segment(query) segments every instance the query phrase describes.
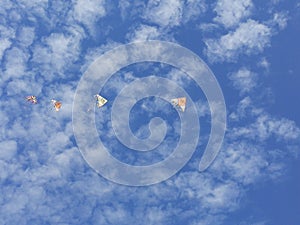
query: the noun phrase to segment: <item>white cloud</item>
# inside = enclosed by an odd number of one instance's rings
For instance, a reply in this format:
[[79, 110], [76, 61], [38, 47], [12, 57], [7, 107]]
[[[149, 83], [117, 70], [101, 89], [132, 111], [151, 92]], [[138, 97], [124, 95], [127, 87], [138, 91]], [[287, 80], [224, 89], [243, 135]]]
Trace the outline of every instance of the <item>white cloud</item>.
[[4, 26], [0, 24], [0, 62], [4, 54], [5, 50], [9, 48], [11, 46], [12, 42], [11, 42], [12, 40], [15, 36], [15, 30], [12, 28], [8, 26]]
[[76, 0], [75, 3], [73, 13], [73, 18], [80, 23], [84, 24], [88, 29], [91, 34], [94, 34], [94, 26], [95, 26], [98, 19], [105, 16], [106, 14], [105, 5], [105, 1], [103, 0]]
[[233, 183], [222, 183], [213, 187], [209, 194], [205, 199], [204, 197], [203, 205], [204, 203], [205, 207], [210, 208], [212, 211], [217, 208], [222, 208], [226, 206], [232, 207], [227, 209], [230, 211], [237, 206], [238, 200], [240, 194], [240, 190], [237, 184], [232, 182]]
[[[119, 0], [118, 6], [121, 12], [121, 16], [123, 20], [124, 20], [128, 13], [128, 10], [131, 4], [130, 3], [128, 0]], [[132, 2], [133, 5], [136, 2]]]
[[[257, 181], [262, 178], [275, 180], [284, 174], [286, 165], [282, 159], [289, 157], [296, 158], [298, 149], [296, 150], [290, 147], [299, 144], [300, 130], [293, 121], [283, 118], [276, 118], [266, 113], [264, 109], [256, 108], [253, 104], [253, 102], [248, 96], [240, 101], [236, 111], [230, 114], [230, 118], [244, 125], [236, 125], [228, 128], [226, 144], [220, 154], [225, 156], [220, 156], [220, 161], [216, 160], [216, 165], [213, 165], [213, 168], [220, 166], [225, 166], [225, 171], [230, 172], [234, 178], [246, 185]], [[276, 143], [276, 145], [271, 147], [268, 143]], [[283, 143], [290, 143], [283, 146], [280, 145]]]
[[108, 40], [108, 42], [107, 43], [102, 45], [98, 47], [88, 49], [86, 54], [85, 55], [84, 63], [83, 64], [80, 70], [82, 73], [86, 71], [91, 64], [92, 63], [100, 56], [106, 52], [115, 48], [121, 45], [121, 43], [116, 42]]
[[207, 46], [206, 51], [205, 51], [210, 61], [234, 61], [241, 53], [248, 55], [254, 53], [263, 52], [264, 48], [270, 45], [270, 39], [272, 35], [271, 30], [269, 27], [256, 21], [250, 19], [246, 22], [241, 24], [237, 27], [235, 31], [232, 31], [218, 39], [207, 39], [205, 42]]
[[188, 1], [172, 0], [168, 1], [158, 0], [152, 0], [148, 2], [145, 10], [144, 17], [145, 18], [158, 25], [165, 28], [170, 28], [181, 25], [181, 24], [186, 23], [197, 18], [203, 14], [206, 10], [206, 6], [205, 1], [187, 0]]
[[256, 85], [256, 83], [257, 75], [246, 68], [241, 68], [236, 72], [229, 75], [229, 79], [233, 82], [233, 86], [238, 90], [239, 90], [241, 94], [244, 94], [250, 92]]
[[241, 184], [246, 185], [253, 184], [259, 180], [265, 175], [262, 171], [267, 169], [268, 163], [268, 159], [264, 153], [261, 147], [250, 144], [246, 141], [240, 140], [227, 145], [224, 148], [222, 152], [221, 150], [221, 155], [220, 159], [216, 161], [212, 169], [217, 173], [221, 172], [216, 168], [223, 168], [222, 173], [228, 174], [232, 179]]
[[203, 33], [206, 32], [204, 33], [208, 32], [207, 33], [215, 31], [217, 28], [218, 30], [218, 25], [214, 23], [202, 23], [198, 26], [199, 28]]
[[36, 44], [33, 49], [33, 55], [32, 60], [40, 66], [41, 70], [39, 71], [44, 79], [49, 81], [55, 78], [55, 74], [61, 77], [67, 76], [63, 73], [65, 69], [71, 66], [74, 61], [79, 57], [80, 49], [80, 43], [82, 36], [73, 34], [72, 35], [68, 35], [60, 33], [52, 33], [49, 37], [45, 38], [41, 44]]
[[274, 118], [270, 116], [265, 113], [258, 116], [255, 122], [247, 126], [243, 127], [237, 127], [232, 129], [231, 135], [232, 137], [239, 138], [243, 137], [252, 139], [257, 140], [263, 141], [273, 136], [277, 139], [277, 141], [283, 140], [287, 141], [292, 140], [297, 140], [300, 136], [300, 130], [293, 121], [284, 118], [280, 119]]
[[[19, 22], [20, 22], [22, 18], [22, 17], [19, 13], [17, 9], [13, 8], [15, 9], [8, 10], [7, 13], [8, 11], [7, 15], [8, 14], [7, 16], [12, 20], [10, 21]], [[4, 5], [6, 5], [5, 2]], [[32, 19], [31, 17], [30, 19]]]
[[128, 32], [126, 36], [129, 42], [137, 41], [156, 40], [164, 41], [168, 41], [176, 43], [177, 42], [171, 33], [167, 32], [166, 31], [163, 27], [153, 26], [142, 24], [141, 24], [136, 27], [134, 25]]
[[17, 151], [17, 145], [16, 141], [12, 140], [8, 140], [10, 141], [6, 141], [0, 142], [0, 159], [5, 160], [11, 160], [15, 155]]
[[3, 0], [1, 1], [0, 14], [1, 14], [5, 15], [9, 12], [12, 7], [13, 3], [9, 0]]
[[5, 39], [1, 39], [0, 46], [0, 59], [2, 59], [3, 55], [5, 50], [10, 47], [11, 43], [6, 37]]
[[[253, 109], [253, 103], [250, 97], [248, 96], [244, 98], [237, 104], [236, 111], [232, 111], [234, 112], [230, 113], [229, 118], [233, 120], [233, 121], [237, 121], [241, 119], [242, 119], [248, 115], [253, 116], [254, 112], [252, 111]], [[255, 110], [260, 112], [259, 113], [262, 111], [258, 109]]]
[[126, 35], [129, 37], [130, 41], [140, 41], [151, 40], [160, 39], [158, 38], [162, 35], [161, 34], [157, 27], [145, 25], [141, 25], [135, 29], [133, 33], [131, 32]]
[[[18, 4], [20, 8], [24, 10], [24, 9], [29, 11], [27, 12], [30, 12], [30, 14], [38, 17], [47, 20], [47, 10], [46, 12], [48, 5], [48, 0], [35, 0], [29, 1], [23, 0], [19, 0], [17, 4]], [[15, 17], [16, 20], [18, 20], [22, 18]], [[33, 19], [33, 17], [30, 18]]]
[[[253, 222], [253, 218], [252, 218], [248, 221], [244, 221], [238, 225], [250, 225], [248, 224], [255, 225], [267, 225], [271, 224], [266, 221], [259, 221]], [[274, 1], [276, 0], [272, 0]]]
[[171, 80], [176, 82], [177, 85], [185, 89], [191, 84], [192, 80], [193, 79], [189, 76], [185, 76], [185, 74], [180, 70], [174, 68], [173, 67], [167, 75], [166, 73], [166, 78], [170, 79]]
[[210, 110], [208, 102], [204, 101], [200, 99], [199, 100], [194, 102], [196, 107], [197, 107], [197, 109], [199, 117], [201, 117], [205, 116], [210, 115]]
[[217, 15], [214, 19], [215, 22], [221, 23], [224, 27], [229, 28], [235, 26], [236, 26], [244, 19], [249, 17], [253, 8], [253, 4], [251, 0], [218, 0], [218, 1], [214, 10], [216, 11]]
[[[161, 206], [151, 206], [145, 210], [145, 219], [147, 224], [163, 224], [165, 222], [166, 224], [166, 218], [167, 216], [165, 210], [163, 210]], [[167, 214], [169, 214], [168, 212]]]
[[4, 73], [3, 80], [7, 80], [9, 78], [13, 78], [11, 77], [18, 78], [24, 75], [27, 68], [27, 63], [29, 56], [28, 52], [16, 47], [14, 47], [6, 51], [6, 53], [3, 67], [4, 71]]
[[67, 145], [70, 144], [69, 138], [68, 135], [65, 135], [64, 132], [57, 132], [59, 133], [52, 134], [49, 138], [47, 145], [47, 147], [53, 151], [63, 151], [61, 150], [66, 149]]
[[71, 59], [77, 57], [78, 57], [79, 51], [79, 40], [74, 37], [70, 36], [66, 36], [63, 34], [56, 33], [58, 34], [51, 34], [46, 40], [46, 42], [50, 49], [51, 59], [52, 61], [53, 59], [53, 64], [50, 66], [56, 66], [59, 71], [65, 63], [65, 61], [70, 61], [67, 59]]
[[29, 2], [25, 0], [19, 0], [19, 4], [23, 5], [21, 6], [27, 9], [38, 8], [46, 7], [48, 3], [48, 1], [46, 0], [33, 0]]
[[[197, 206], [193, 206], [194, 210], [193, 214], [199, 212], [208, 212], [208, 215], [214, 215], [218, 217], [222, 215], [222, 211], [226, 208], [227, 212], [233, 211], [238, 205], [239, 199], [241, 198], [241, 194], [242, 189], [239, 187], [238, 183], [232, 180], [232, 176], [226, 180], [222, 180], [222, 176], [220, 174], [220, 168], [224, 168], [225, 165], [220, 166], [212, 167], [205, 174], [201, 173], [191, 172], [182, 172], [176, 177], [175, 177], [169, 181], [168, 190], [173, 186], [177, 190], [181, 190], [177, 200], [186, 199], [190, 204], [194, 204]], [[210, 216], [206, 216], [202, 219], [208, 218]], [[194, 216], [195, 219], [199, 217]], [[221, 159], [217, 159], [218, 162]]]
[[35, 36], [35, 28], [33, 27], [22, 27], [18, 33], [17, 38], [20, 43], [25, 47], [29, 46], [33, 43]]
[[180, 24], [182, 16], [182, 8], [183, 6], [181, 1], [179, 0], [164, 1], [156, 0], [150, 0], [147, 5], [146, 11], [145, 14], [145, 18], [161, 26], [165, 27], [169, 26], [170, 27], [176, 26]]
[[268, 71], [270, 66], [270, 64], [268, 60], [264, 57], [259, 61], [258, 65]]
[[134, 0], [136, 1], [128, 0], [119, 0], [118, 6], [120, 10], [122, 19], [124, 20], [131, 19], [136, 19], [137, 17], [141, 17], [145, 8], [145, 6], [146, 2], [142, 1]]
[[200, 16], [204, 15], [207, 9], [207, 5], [206, 5], [205, 1], [201, 0], [186, 0], [183, 9], [183, 23], [185, 23], [189, 21], [193, 20], [199, 17]]
[[284, 0], [271, 0], [272, 5], [273, 4], [277, 4], [281, 2], [282, 1]]
[[6, 87], [6, 92], [7, 96], [25, 95], [23, 94], [25, 93], [27, 94], [34, 93], [37, 95], [40, 94], [42, 89], [42, 85], [36, 82], [30, 82], [29, 80], [19, 79], [14, 79], [8, 83]]
[[287, 13], [281, 12], [277, 13], [274, 13], [272, 20], [270, 22], [271, 25], [277, 25], [279, 29], [279, 30], [283, 30], [287, 25], [288, 21], [288, 18]]

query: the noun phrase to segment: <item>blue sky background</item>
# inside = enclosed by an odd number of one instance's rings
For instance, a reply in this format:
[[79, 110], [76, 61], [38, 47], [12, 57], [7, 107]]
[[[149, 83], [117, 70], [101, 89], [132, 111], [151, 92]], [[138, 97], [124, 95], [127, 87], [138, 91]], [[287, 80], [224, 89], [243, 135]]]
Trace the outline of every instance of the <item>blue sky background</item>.
[[[0, 128], [0, 224], [184, 224], [295, 225], [300, 224], [300, 161], [299, 156], [300, 138], [300, 109], [298, 101], [300, 82], [300, 44], [300, 1], [272, 0], [268, 1], [248, 0], [227, 0], [207, 1], [203, 0], [137, 1], [72, 0], [64, 1], [31, 0], [1, 0], [0, 7]], [[200, 116], [201, 130], [201, 139], [193, 157], [183, 169], [165, 182], [147, 187], [127, 187], [110, 182], [97, 174], [87, 165], [77, 148], [72, 128], [72, 105], [76, 87], [83, 73], [93, 61], [103, 53], [119, 45], [142, 40], [164, 40], [177, 43], [193, 51], [206, 62], [217, 78], [223, 91], [227, 107], [227, 130], [221, 151], [212, 165], [203, 173], [198, 172], [198, 165], [209, 134], [209, 112], [204, 95], [185, 75], [163, 65], [143, 63], [125, 68], [111, 78], [103, 92], [112, 101], [122, 87], [139, 77], [151, 75], [164, 76], [177, 82], [190, 93], [197, 105]], [[102, 111], [96, 111], [99, 134], [116, 158], [132, 164], [149, 164], [161, 160], [171, 152], [178, 139], [178, 115], [170, 104], [160, 99], [150, 98], [137, 103], [133, 109], [130, 119], [133, 131], [141, 138], [147, 137], [149, 131], [145, 127], [151, 117], [159, 115], [166, 119], [168, 126], [168, 135], [158, 150], [147, 155], [135, 155], [119, 143], [113, 134], [109, 116], [112, 102]], [[63, 101], [62, 110], [58, 113], [50, 109], [52, 98]], [[24, 99], [28, 95], [38, 96], [39, 105], [30, 105]]]

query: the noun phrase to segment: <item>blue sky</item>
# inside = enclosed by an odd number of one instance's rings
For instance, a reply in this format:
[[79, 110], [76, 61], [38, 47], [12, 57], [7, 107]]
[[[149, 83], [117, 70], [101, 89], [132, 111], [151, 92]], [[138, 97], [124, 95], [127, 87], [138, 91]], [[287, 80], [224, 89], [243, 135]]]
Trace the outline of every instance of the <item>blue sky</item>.
[[[0, 224], [164, 224], [263, 225], [300, 224], [300, 161], [299, 157], [300, 139], [300, 108], [298, 102], [300, 79], [300, 44], [300, 1], [219, 0], [215, 1], [198, 0], [140, 1], [70, 0], [66, 1], [36, 0], [2, 0], [0, 10], [0, 127]], [[160, 146], [146, 153], [137, 153], [117, 139], [111, 115], [114, 101], [124, 87], [140, 78], [157, 76], [171, 80], [184, 89], [190, 97], [187, 106], [187, 114], [192, 100], [199, 115], [200, 131], [196, 151], [182, 169], [169, 179], [154, 185], [138, 187], [121, 185], [110, 181], [95, 172], [84, 159], [79, 150], [73, 130], [72, 109], [76, 89], [83, 75], [93, 62], [104, 53], [117, 47], [132, 42], [150, 40], [168, 41], [183, 46], [196, 54], [206, 63], [217, 79], [225, 98], [227, 118], [227, 129], [220, 152], [207, 170], [199, 173], [198, 165], [208, 142], [211, 125], [211, 115], [204, 92], [189, 76], [169, 65], [145, 62], [134, 64], [124, 68], [112, 75], [99, 92], [108, 98], [108, 104], [100, 110], [96, 109], [95, 120], [99, 138], [116, 159], [134, 165], [148, 165], [161, 161], [170, 155], [180, 140], [180, 113], [166, 100], [154, 97], [144, 98], [136, 102], [130, 112], [129, 123], [133, 133], [139, 138], [146, 139], [150, 134], [148, 124], [151, 118], [159, 116], [165, 121], [166, 134]], [[58, 113], [51, 109], [51, 99], [62, 100], [63, 106]], [[28, 104], [24, 99], [27, 95], [36, 95], [39, 101], [37, 105]], [[93, 96], [86, 96], [87, 104], [93, 104]], [[142, 87], [135, 86], [139, 92]]]

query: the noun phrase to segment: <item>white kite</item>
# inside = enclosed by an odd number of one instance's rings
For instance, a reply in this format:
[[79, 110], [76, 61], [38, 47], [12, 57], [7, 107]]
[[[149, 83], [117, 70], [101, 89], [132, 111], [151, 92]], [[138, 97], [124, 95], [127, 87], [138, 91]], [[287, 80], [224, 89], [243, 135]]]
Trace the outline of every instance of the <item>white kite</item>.
[[26, 99], [27, 101], [32, 103], [33, 104], [37, 104], [37, 97], [35, 96], [27, 96]]
[[97, 93], [94, 97], [96, 98], [97, 107], [99, 108], [106, 104], [108, 101], [108, 100], [98, 94]]
[[183, 113], [185, 111], [186, 103], [186, 97], [180, 97], [182, 98], [171, 99], [171, 102], [173, 106], [178, 107], [182, 110]]
[[52, 99], [51, 101], [53, 105], [53, 106], [55, 109], [57, 113], [60, 109], [62, 105], [62, 103], [56, 100]]

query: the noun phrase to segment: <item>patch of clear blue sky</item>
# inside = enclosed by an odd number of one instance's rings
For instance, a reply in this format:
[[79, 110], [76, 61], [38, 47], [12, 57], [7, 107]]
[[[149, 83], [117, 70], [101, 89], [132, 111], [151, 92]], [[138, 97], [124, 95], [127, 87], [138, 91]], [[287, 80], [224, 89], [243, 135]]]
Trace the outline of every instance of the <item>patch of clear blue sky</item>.
[[274, 103], [270, 108], [272, 112], [280, 116], [284, 116], [295, 121], [300, 125], [300, 106], [298, 103], [298, 99], [300, 95], [299, 89], [300, 85], [300, 65], [299, 61], [300, 57], [300, 46], [299, 42], [300, 38], [300, 29], [299, 25], [300, 17], [300, 12], [294, 14], [284, 32], [282, 32], [273, 38], [272, 43], [272, 47], [266, 50], [266, 54], [269, 59], [271, 64], [269, 76], [267, 78], [266, 85], [271, 85], [273, 92]]

